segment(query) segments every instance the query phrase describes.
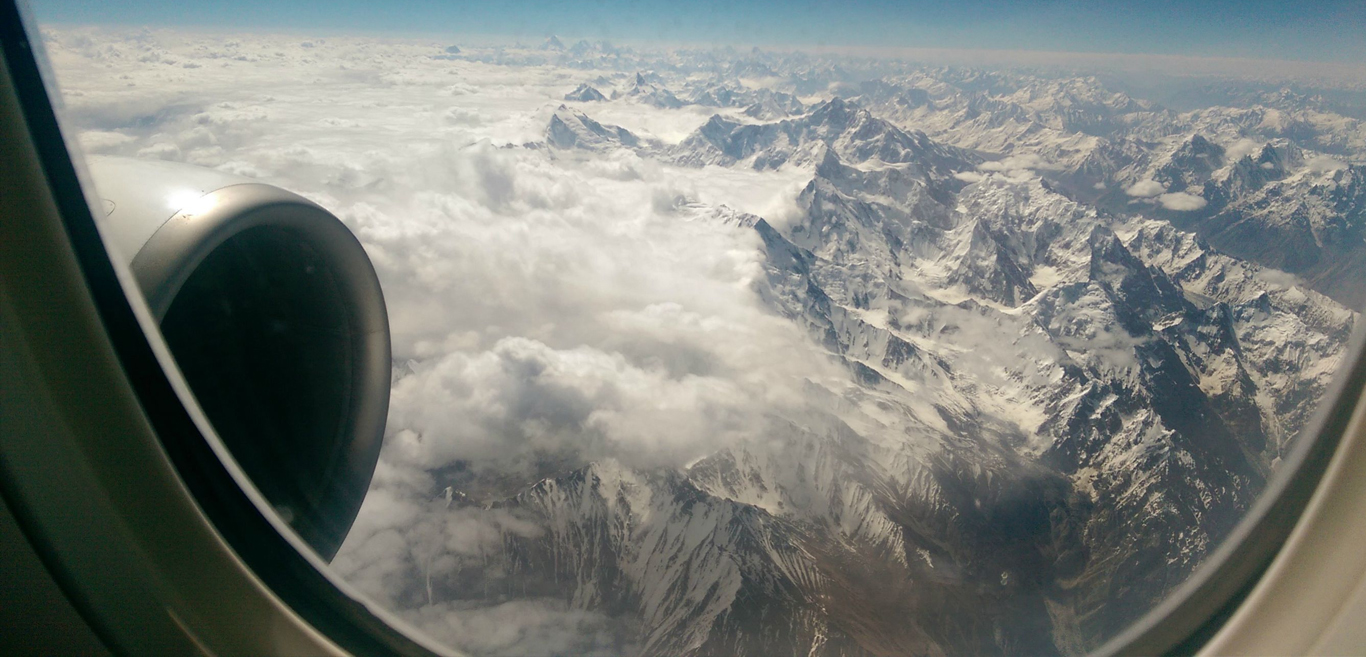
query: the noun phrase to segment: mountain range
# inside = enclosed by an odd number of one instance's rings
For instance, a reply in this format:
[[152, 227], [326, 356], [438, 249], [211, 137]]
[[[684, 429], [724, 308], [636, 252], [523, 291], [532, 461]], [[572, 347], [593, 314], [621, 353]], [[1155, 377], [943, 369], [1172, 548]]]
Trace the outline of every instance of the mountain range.
[[[779, 221], [685, 198], [674, 206], [679, 219], [755, 236], [763, 271], [751, 285], [769, 311], [799, 326], [849, 376], [847, 388], [812, 384], [802, 410], [767, 417], [759, 439], [726, 447], [680, 469], [637, 469], [609, 458], [565, 467], [529, 485], [490, 493], [470, 470], [443, 471], [436, 484], [460, 493], [460, 504], [507, 511], [546, 529], [534, 536], [509, 534], [482, 560], [427, 582], [426, 600], [469, 602], [538, 597], [623, 618], [624, 644], [643, 655], [828, 655], [1073, 654], [1093, 649], [1159, 601], [1194, 570], [1249, 508], [1325, 394], [1366, 298], [1366, 125], [1291, 94], [1248, 96], [1246, 105], [1176, 111], [1111, 90], [1095, 78], [930, 67], [863, 79], [796, 57], [709, 62], [698, 71], [660, 71], [586, 81], [554, 112], [536, 149], [582, 158], [623, 150], [673, 166], [810, 171], [795, 199], [797, 214]], [[678, 143], [666, 143], [593, 119], [583, 108], [607, 101], [665, 110], [700, 104], [718, 112]], [[825, 98], [812, 98], [814, 80], [825, 80]]]

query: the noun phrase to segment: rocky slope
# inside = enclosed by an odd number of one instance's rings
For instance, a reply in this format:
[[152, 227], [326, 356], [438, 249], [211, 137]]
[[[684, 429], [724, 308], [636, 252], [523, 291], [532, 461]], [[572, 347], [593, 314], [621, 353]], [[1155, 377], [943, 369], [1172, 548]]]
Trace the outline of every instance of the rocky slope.
[[[690, 96], [693, 103], [732, 108], [768, 103], [747, 121], [716, 115], [677, 145], [657, 144], [562, 107], [547, 126], [544, 146], [585, 155], [623, 149], [676, 166], [810, 170], [810, 181], [796, 196], [797, 216], [781, 222], [687, 200], [678, 207], [687, 220], [758, 236], [762, 269], [753, 290], [772, 312], [795, 323], [848, 373], [848, 386], [810, 383], [810, 400], [800, 412], [768, 418], [762, 434], [676, 470], [635, 470], [608, 459], [571, 467], [507, 495], [465, 495], [461, 475], [443, 478], [466, 505], [502, 510], [544, 529], [536, 534], [508, 533], [481, 560], [439, 576], [427, 595], [452, 602], [546, 597], [622, 619], [623, 644], [645, 655], [905, 655], [1079, 653], [1111, 637], [1187, 577], [1246, 511], [1327, 388], [1357, 317], [1341, 303], [1366, 299], [1357, 271], [1365, 263], [1363, 167], [1324, 154], [1361, 153], [1356, 124], [1340, 122], [1330, 136], [1322, 114], [1292, 114], [1279, 123], [1232, 110], [1178, 113], [1104, 89], [1094, 78], [1056, 80], [952, 70], [929, 70], [855, 85], [807, 110], [798, 99], [709, 85]], [[679, 106], [665, 79], [638, 74], [617, 97], [661, 107]]]

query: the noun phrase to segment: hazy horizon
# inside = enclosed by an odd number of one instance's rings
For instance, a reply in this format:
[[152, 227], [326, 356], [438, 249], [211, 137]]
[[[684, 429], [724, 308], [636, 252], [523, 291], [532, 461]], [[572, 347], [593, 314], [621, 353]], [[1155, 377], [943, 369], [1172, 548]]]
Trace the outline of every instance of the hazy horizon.
[[573, 39], [774, 47], [937, 49], [1183, 56], [1351, 64], [1366, 61], [1366, 4], [1353, 2], [1332, 2], [1303, 5], [1271, 2], [1149, 3], [1137, 7], [1115, 2], [989, 2], [943, 6], [921, 1], [894, 7], [882, 2], [818, 3], [728, 2], [680, 7], [669, 3], [604, 0], [584, 7], [577, 3], [438, 3], [424, 0], [380, 6], [347, 0], [318, 7], [292, 0], [184, 3], [161, 0], [134, 3], [54, 0], [34, 6], [34, 16], [43, 24], [315, 30], [370, 34], [427, 36], [486, 35], [535, 43], [551, 35]]

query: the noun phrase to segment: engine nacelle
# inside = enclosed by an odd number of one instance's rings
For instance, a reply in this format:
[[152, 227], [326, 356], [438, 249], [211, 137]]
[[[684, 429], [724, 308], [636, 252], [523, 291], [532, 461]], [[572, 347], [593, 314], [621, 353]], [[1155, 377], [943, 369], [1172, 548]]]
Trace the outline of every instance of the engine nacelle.
[[386, 307], [376, 274], [359, 241], [335, 216], [308, 200], [279, 188], [191, 165], [93, 156], [88, 165], [105, 206], [102, 227], [127, 261], [188, 384], [223, 442], [275, 510], [325, 559], [332, 559], [354, 520], [376, 467], [388, 408], [391, 371], [391, 347]]

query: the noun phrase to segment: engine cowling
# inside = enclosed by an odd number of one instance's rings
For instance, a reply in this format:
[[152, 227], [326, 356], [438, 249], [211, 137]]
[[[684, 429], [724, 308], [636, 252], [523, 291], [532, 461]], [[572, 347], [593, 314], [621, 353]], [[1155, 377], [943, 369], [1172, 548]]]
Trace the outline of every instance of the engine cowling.
[[389, 403], [391, 350], [387, 313], [377, 276], [359, 241], [334, 215], [304, 198], [274, 186], [190, 165], [93, 156], [88, 165], [106, 212], [101, 225], [132, 271], [191, 390], [235, 460], [285, 521], [326, 560], [335, 555], [359, 510], [377, 462]]

